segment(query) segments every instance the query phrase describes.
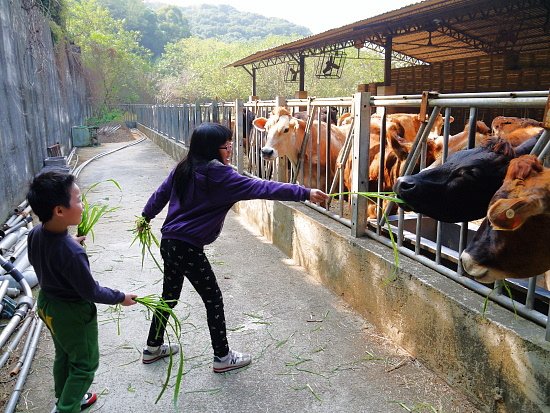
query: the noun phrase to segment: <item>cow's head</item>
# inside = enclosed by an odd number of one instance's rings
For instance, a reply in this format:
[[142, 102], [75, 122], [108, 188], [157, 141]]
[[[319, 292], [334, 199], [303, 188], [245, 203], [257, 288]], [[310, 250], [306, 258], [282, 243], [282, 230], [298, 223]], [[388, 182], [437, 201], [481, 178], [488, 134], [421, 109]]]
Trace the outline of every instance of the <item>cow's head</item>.
[[417, 174], [399, 178], [394, 186], [394, 190], [401, 199], [406, 203], [405, 208], [445, 222], [456, 222], [469, 221], [482, 218], [486, 215], [487, 208], [492, 197], [503, 181], [509, 162], [516, 156], [528, 153], [533, 147], [538, 137], [533, 138], [514, 150], [510, 144], [502, 139], [493, 137], [484, 142], [480, 147], [454, 153], [448, 158], [447, 162], [432, 169], [426, 169]]
[[530, 127], [543, 127], [543, 123], [534, 119], [526, 118], [512, 117], [500, 116], [496, 116], [493, 120], [491, 124], [492, 133], [496, 136], [503, 137], [517, 129], [521, 128]]
[[262, 156], [265, 160], [274, 160], [278, 157], [287, 156], [292, 162], [297, 163], [299, 148], [296, 147], [296, 131], [300, 126], [300, 121], [292, 116], [286, 108], [280, 107], [276, 107], [272, 112], [269, 118], [259, 117], [253, 120], [253, 125], [257, 130], [267, 133], [265, 145], [261, 148]]
[[548, 254], [548, 245], [550, 241], [550, 169], [544, 169], [539, 161], [533, 155], [526, 155], [511, 161], [504, 183], [491, 200], [487, 216], [466, 249], [461, 255], [462, 265], [467, 272], [481, 282], [488, 282], [509, 277], [525, 278], [540, 274], [550, 269], [550, 254]]
[[511, 161], [503, 184], [492, 199], [487, 216], [495, 230], [517, 230], [529, 217], [545, 214], [550, 214], [550, 170], [545, 171], [541, 162], [533, 155], [525, 155]]

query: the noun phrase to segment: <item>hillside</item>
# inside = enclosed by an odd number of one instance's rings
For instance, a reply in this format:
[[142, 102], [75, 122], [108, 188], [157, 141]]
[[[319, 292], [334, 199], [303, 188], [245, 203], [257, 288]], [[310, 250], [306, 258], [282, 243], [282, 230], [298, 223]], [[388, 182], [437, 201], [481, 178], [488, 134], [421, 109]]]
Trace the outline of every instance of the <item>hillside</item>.
[[[303, 37], [311, 35], [311, 31], [307, 28], [290, 22], [283, 19], [267, 17], [258, 14], [245, 12], [228, 5], [217, 5], [203, 4], [198, 6], [180, 7], [184, 18], [188, 20], [191, 35], [204, 39], [214, 38], [226, 41], [235, 41], [258, 40], [271, 35], [280, 35], [285, 36], [296, 35]], [[146, 2], [147, 6], [157, 9], [167, 5], [163, 2]]]

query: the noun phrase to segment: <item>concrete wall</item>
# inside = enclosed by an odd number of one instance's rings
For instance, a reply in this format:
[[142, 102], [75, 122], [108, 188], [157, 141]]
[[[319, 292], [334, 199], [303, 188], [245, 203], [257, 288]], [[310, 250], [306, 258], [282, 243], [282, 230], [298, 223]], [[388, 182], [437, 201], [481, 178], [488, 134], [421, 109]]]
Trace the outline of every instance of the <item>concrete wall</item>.
[[145, 126], [138, 123], [137, 128], [171, 157], [177, 161], [181, 160], [185, 156], [187, 151], [183, 144], [176, 142], [172, 139], [168, 139]]
[[0, 1], [0, 77], [0, 222], [4, 222], [13, 208], [23, 200], [26, 194], [28, 181], [42, 168], [44, 159], [47, 155], [46, 148], [58, 142], [62, 145], [64, 155], [71, 150], [70, 134], [71, 125], [81, 125], [86, 114], [86, 87], [80, 63], [78, 48], [64, 44], [54, 45], [52, 41], [49, 26], [37, 7], [23, 8], [20, 0]]
[[[399, 272], [393, 277], [394, 259], [392, 250], [368, 238], [352, 238], [349, 229], [301, 204], [255, 200], [239, 203], [233, 208], [250, 224], [342, 298], [380, 330], [387, 337], [406, 350], [453, 386], [464, 393], [485, 412], [534, 413], [550, 412], [550, 343], [544, 340], [544, 329], [491, 302], [486, 313], [482, 313], [484, 298], [466, 289], [440, 274], [401, 255]], [[177, 144], [149, 130], [149, 134], [164, 148]]]

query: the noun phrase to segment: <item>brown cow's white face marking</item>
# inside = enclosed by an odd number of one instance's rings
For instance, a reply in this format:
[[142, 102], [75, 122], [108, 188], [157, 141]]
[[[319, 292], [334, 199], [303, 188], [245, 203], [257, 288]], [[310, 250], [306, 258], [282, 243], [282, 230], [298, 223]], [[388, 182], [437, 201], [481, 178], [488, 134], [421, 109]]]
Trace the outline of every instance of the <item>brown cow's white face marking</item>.
[[298, 127], [298, 120], [288, 115], [273, 115], [268, 119], [262, 118], [258, 118], [254, 121], [254, 125], [258, 130], [267, 132], [266, 141], [261, 150], [263, 159], [268, 160], [274, 160], [279, 157], [286, 156], [294, 163], [297, 163], [298, 152], [295, 145], [296, 137], [296, 130]]

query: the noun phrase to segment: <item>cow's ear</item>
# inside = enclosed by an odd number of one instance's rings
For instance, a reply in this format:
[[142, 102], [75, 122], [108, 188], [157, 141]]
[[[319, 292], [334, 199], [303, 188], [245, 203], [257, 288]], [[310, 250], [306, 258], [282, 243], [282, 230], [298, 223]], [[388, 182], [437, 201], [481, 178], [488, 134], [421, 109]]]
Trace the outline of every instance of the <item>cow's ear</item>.
[[266, 131], [265, 130], [265, 125], [267, 121], [268, 120], [264, 117], [258, 117], [252, 122], [254, 127], [258, 130], [262, 132]]
[[520, 197], [522, 198], [503, 199], [499, 199], [490, 206], [488, 212], [487, 217], [495, 230], [503, 230], [510, 231], [515, 230], [522, 226], [529, 217], [538, 214], [538, 203], [531, 200], [527, 197]]
[[454, 122], [454, 117], [452, 116], [449, 117], [449, 121], [450, 123]]

